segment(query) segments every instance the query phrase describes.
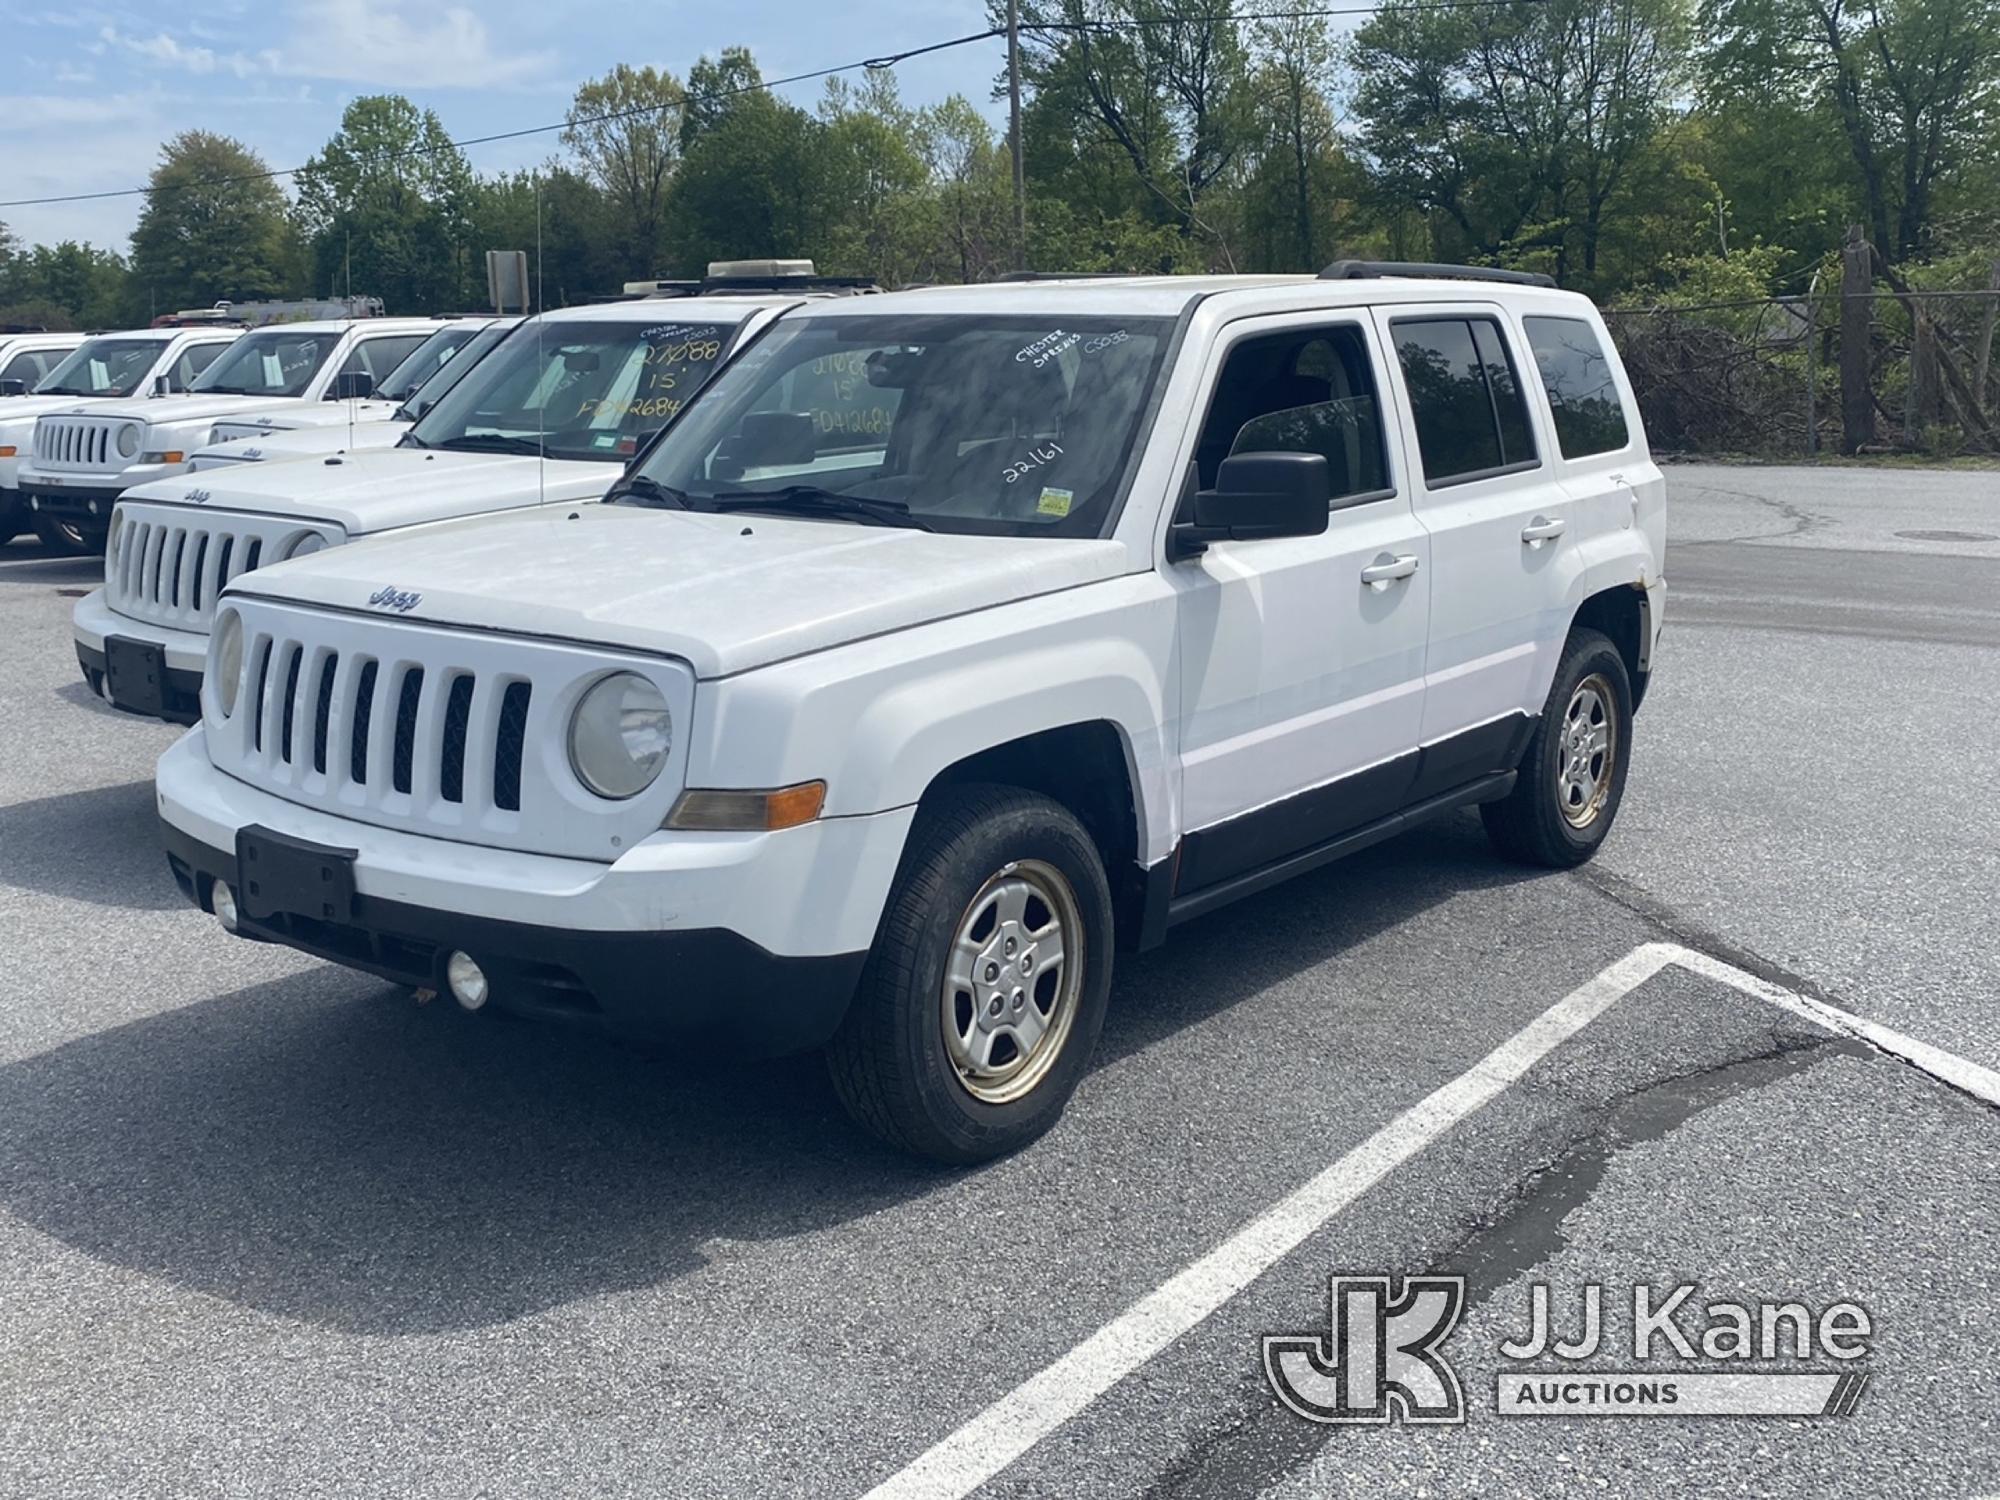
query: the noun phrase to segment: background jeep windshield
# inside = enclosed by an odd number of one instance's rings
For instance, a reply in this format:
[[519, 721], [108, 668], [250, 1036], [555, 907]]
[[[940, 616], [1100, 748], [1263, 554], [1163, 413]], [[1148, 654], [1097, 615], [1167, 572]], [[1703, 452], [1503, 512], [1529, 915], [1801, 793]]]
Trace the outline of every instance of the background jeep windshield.
[[120, 397], [135, 395], [165, 347], [165, 340], [100, 338], [86, 341], [53, 369], [38, 390], [38, 394]]
[[438, 400], [408, 435], [414, 446], [533, 452], [544, 442], [547, 457], [624, 463], [703, 386], [719, 364], [735, 325], [668, 321], [656, 315], [647, 321], [526, 323]]
[[245, 334], [193, 382], [189, 390], [211, 393], [280, 397], [300, 396], [340, 341], [340, 333], [332, 331], [307, 332], [272, 329]]
[[374, 399], [400, 402], [408, 397], [432, 376], [440, 371], [479, 330], [471, 327], [449, 327], [433, 333], [381, 379], [374, 392]]
[[809, 317], [784, 321], [724, 373], [646, 461], [640, 472], [698, 507], [715, 499], [800, 486], [900, 504], [933, 530], [1014, 535], [1097, 535], [1112, 507], [1172, 329], [1170, 320], [901, 315]]

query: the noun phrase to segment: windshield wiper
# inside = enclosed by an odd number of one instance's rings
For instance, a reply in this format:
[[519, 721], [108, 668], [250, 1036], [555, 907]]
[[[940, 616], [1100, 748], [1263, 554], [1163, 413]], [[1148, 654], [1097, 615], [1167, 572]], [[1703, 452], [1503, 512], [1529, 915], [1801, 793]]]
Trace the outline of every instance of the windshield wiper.
[[706, 498], [715, 511], [723, 512], [756, 509], [814, 515], [860, 518], [877, 524], [907, 527], [928, 532], [935, 529], [911, 513], [909, 506], [899, 501], [849, 494], [812, 485], [794, 485], [770, 491], [733, 491]]
[[684, 493], [663, 484], [647, 475], [635, 474], [622, 479], [608, 490], [604, 498], [605, 503], [631, 502], [649, 506], [669, 506], [682, 509], [693, 509], [689, 497]]
[[505, 453], [538, 456], [543, 454], [544, 446], [540, 440], [534, 438], [499, 434], [466, 434], [434, 444], [439, 448], [452, 451]]
[[[98, 393], [86, 389], [62, 386], [40, 388], [32, 394], [47, 395], [89, 397]], [[113, 390], [104, 393], [114, 397], [121, 397], [130, 393], [122, 391]]]

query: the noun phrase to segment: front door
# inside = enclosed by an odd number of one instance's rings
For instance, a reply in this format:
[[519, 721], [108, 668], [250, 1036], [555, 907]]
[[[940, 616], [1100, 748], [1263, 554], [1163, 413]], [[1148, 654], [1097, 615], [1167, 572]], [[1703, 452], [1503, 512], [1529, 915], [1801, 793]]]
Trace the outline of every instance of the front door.
[[1190, 457], [1191, 487], [1213, 485], [1224, 457], [1252, 451], [1309, 451], [1328, 458], [1334, 498], [1327, 532], [1314, 537], [1211, 544], [1205, 554], [1166, 569], [1179, 590], [1183, 844], [1175, 891], [1185, 895], [1327, 842], [1400, 807], [1413, 780], [1423, 707], [1427, 624], [1433, 589], [1428, 541], [1412, 510], [1409, 480], [1383, 410], [1387, 371], [1364, 311], [1247, 319], [1233, 327], [1210, 356], [1208, 409]]

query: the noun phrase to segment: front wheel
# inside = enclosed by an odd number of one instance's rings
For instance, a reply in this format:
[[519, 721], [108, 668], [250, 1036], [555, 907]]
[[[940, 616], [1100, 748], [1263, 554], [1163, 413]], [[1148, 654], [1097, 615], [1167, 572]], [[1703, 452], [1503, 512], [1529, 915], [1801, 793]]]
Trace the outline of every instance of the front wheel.
[[103, 552], [105, 548], [105, 533], [87, 531], [77, 523], [36, 515], [32, 521], [33, 530], [46, 549], [55, 554], [65, 556], [85, 556]]
[[835, 1089], [856, 1120], [893, 1145], [952, 1164], [973, 1164], [1018, 1150], [1053, 1126], [1084, 1072], [1104, 1021], [1112, 964], [1112, 902], [1103, 864], [1088, 832], [1065, 807], [1044, 796], [998, 785], [950, 788], [921, 810], [854, 1002], [827, 1055]]
[[1539, 725], [1520, 764], [1515, 788], [1506, 799], [1484, 805], [1481, 811], [1491, 842], [1506, 857], [1554, 868], [1572, 868], [1590, 859], [1608, 834], [1622, 800], [1631, 747], [1632, 695], [1624, 660], [1611, 640], [1598, 631], [1579, 628], [1567, 640]]

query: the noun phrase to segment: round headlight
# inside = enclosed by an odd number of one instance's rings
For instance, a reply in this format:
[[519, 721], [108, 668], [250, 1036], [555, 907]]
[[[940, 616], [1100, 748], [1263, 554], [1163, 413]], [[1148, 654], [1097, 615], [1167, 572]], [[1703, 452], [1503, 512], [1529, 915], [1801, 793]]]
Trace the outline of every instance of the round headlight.
[[237, 703], [244, 660], [244, 637], [241, 616], [232, 609], [222, 613], [216, 624], [211, 650], [210, 674], [215, 686], [216, 699], [224, 718], [232, 716]]
[[583, 696], [570, 722], [569, 749], [572, 767], [583, 784], [597, 795], [612, 800], [627, 800], [648, 788], [664, 768], [671, 748], [671, 715], [663, 694], [650, 681], [632, 672], [619, 672], [601, 679]]
[[293, 540], [284, 550], [282, 561], [307, 556], [322, 550], [328, 545], [325, 537], [321, 534], [308, 532]]
[[120, 428], [116, 441], [119, 454], [130, 459], [140, 451], [143, 430], [136, 424], [128, 424]]

